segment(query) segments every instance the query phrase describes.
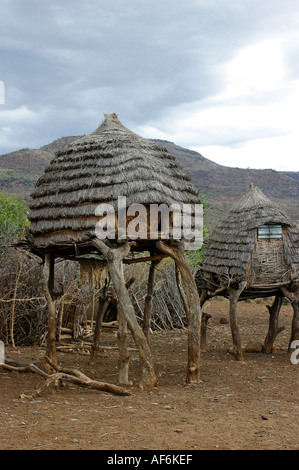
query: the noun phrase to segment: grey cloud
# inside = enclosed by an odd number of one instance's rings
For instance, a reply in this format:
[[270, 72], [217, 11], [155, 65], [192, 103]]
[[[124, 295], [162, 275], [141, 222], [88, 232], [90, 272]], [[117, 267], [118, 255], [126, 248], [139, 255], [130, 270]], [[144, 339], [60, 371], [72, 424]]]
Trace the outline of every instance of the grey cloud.
[[[295, 3], [291, 0], [232, 0], [228, 2], [224, 0], [163, 0], [156, 2], [149, 0], [66, 0], [62, 1], [18, 0], [4, 0], [0, 22], [1, 80], [5, 81], [7, 92], [6, 110], [24, 105], [41, 115], [40, 124], [27, 123], [31, 131], [26, 133], [26, 123], [21, 127], [15, 123], [15, 131], [19, 136], [24, 132], [24, 146], [32, 146], [28, 136], [41, 144], [62, 135], [86, 133], [92, 131], [102, 112], [118, 112], [125, 123], [141, 125], [167, 115], [167, 110], [185, 103], [198, 102], [220, 91], [224, 80], [218, 72], [218, 65], [231, 59], [236, 51], [252, 40], [256, 41], [265, 36], [273, 29], [277, 32], [284, 30], [288, 7], [294, 9]], [[0, 127], [6, 124], [1, 121], [0, 107]]]

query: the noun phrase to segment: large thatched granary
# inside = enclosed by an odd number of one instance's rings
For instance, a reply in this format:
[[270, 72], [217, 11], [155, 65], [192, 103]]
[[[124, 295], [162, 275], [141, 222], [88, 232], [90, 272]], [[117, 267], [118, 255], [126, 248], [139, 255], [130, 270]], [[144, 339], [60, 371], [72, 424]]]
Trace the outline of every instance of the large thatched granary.
[[[157, 239], [148, 237], [150, 225], [148, 218], [152, 205], [164, 204], [170, 206], [174, 203], [180, 206], [200, 204], [197, 191], [169, 151], [127, 129], [118, 119], [117, 114], [107, 114], [98, 129], [58, 151], [43, 175], [38, 181], [32, 196], [29, 218], [31, 222], [30, 233], [27, 238], [29, 250], [45, 259], [45, 290], [49, 305], [49, 326], [47, 354], [55, 360], [55, 315], [54, 266], [56, 258], [67, 258], [86, 263], [97, 263], [100, 270], [107, 267], [118, 299], [120, 315], [128, 324], [138, 348], [142, 366], [142, 384], [153, 385], [156, 381], [148, 339], [154, 271], [156, 263], [164, 256], [173, 256], [184, 283], [187, 301], [186, 307], [190, 330], [187, 381], [192, 382], [199, 380], [199, 337], [200, 311], [196, 286], [184, 257], [184, 240], [174, 240], [171, 230], [165, 237], [159, 220], [156, 225]], [[152, 262], [149, 279], [144, 328], [139, 327], [124, 279], [123, 264], [132, 259], [132, 253], [149, 252], [146, 259]], [[138, 220], [143, 229], [133, 241], [128, 235], [128, 228], [135, 211], [127, 215], [126, 208], [135, 204], [137, 212], [142, 204], [145, 209], [146, 222]], [[108, 231], [105, 239], [96, 236], [96, 227], [105, 220], [111, 229], [111, 218], [115, 231]], [[126, 382], [128, 361], [122, 352], [123, 368], [122, 381]], [[119, 205], [119, 198], [125, 202], [125, 207]], [[174, 219], [170, 212], [169, 220], [170, 226]], [[145, 259], [137, 254], [137, 262]], [[124, 335], [125, 327], [119, 335]]]
[[208, 299], [216, 295], [222, 295], [230, 298], [230, 317], [233, 339], [233, 348], [229, 351], [238, 359], [242, 359], [241, 343], [236, 318], [236, 309], [237, 301], [252, 298], [275, 296], [275, 303], [269, 308], [270, 314], [270, 322], [269, 331], [264, 344], [264, 352], [270, 352], [278, 330], [278, 315], [284, 295], [292, 302], [294, 313], [293, 328], [291, 342], [299, 337], [298, 301], [299, 297], [299, 231], [288, 217], [254, 185], [250, 185], [248, 190], [228, 213], [212, 232], [205, 249], [204, 263], [197, 272], [196, 277], [197, 284], [202, 296], [201, 301], [202, 305]]
[[[39, 252], [60, 246], [64, 249], [70, 244], [70, 254], [78, 244], [89, 239], [88, 232], [94, 229], [99, 219], [95, 214], [98, 204], [112, 204], [117, 212], [118, 196], [126, 197], [127, 206], [134, 204], [151, 204], [164, 203], [170, 205], [174, 203], [199, 203], [198, 192], [192, 185], [190, 181], [169, 151], [147, 139], [142, 138], [122, 125], [116, 114], [108, 115], [98, 129], [59, 151], [46, 169], [44, 174], [38, 181], [32, 196], [33, 201], [30, 208], [31, 232], [34, 236], [34, 245]], [[139, 239], [137, 250], [143, 249]]]

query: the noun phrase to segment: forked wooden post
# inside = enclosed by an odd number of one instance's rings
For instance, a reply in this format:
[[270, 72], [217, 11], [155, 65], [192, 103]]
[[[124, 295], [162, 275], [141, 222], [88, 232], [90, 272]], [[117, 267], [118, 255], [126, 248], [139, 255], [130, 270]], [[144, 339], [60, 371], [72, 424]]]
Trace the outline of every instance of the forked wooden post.
[[298, 300], [294, 300], [292, 303], [293, 310], [294, 314], [293, 315], [292, 326], [292, 330], [291, 337], [288, 349], [290, 352], [292, 349], [292, 345], [293, 341], [299, 340], [299, 302]]
[[208, 323], [212, 316], [210, 314], [203, 312], [203, 307], [206, 301], [208, 301], [211, 297], [206, 290], [202, 290], [200, 294], [200, 304], [202, 312], [201, 327], [201, 344], [200, 342], [201, 351], [206, 351], [207, 349], [207, 331]]
[[[108, 292], [110, 281], [110, 279], [106, 278], [105, 285], [103, 289], [103, 293], [99, 299], [99, 306], [96, 317], [96, 323], [94, 333], [93, 342], [91, 348], [91, 355], [90, 362], [93, 362], [96, 358], [99, 349], [99, 345], [101, 337], [103, 320], [109, 306], [108, 296]], [[93, 326], [91, 321], [91, 327]]]
[[243, 353], [241, 345], [241, 341], [239, 329], [237, 321], [237, 304], [240, 296], [246, 286], [246, 282], [244, 281], [239, 284], [239, 286], [235, 288], [231, 287], [228, 288], [229, 295], [230, 309], [229, 314], [230, 312], [230, 324], [232, 335], [233, 343], [233, 347], [227, 351], [234, 356], [236, 360], [241, 361], [243, 360]]
[[130, 356], [128, 348], [127, 339], [127, 321], [122, 311], [119, 302], [117, 308], [118, 329], [118, 333], [117, 338], [118, 336], [119, 356], [119, 384], [132, 384], [129, 380], [129, 370]]
[[155, 276], [156, 268], [160, 261], [161, 260], [153, 260], [150, 265], [148, 281], [147, 292], [145, 299], [144, 311], [143, 328], [144, 333], [150, 347], [150, 327], [153, 305], [153, 296]]
[[291, 350], [292, 341], [299, 340], [299, 286], [297, 281], [292, 287], [291, 285], [289, 290], [285, 287], [282, 287], [281, 289], [285, 297], [289, 300], [290, 300], [293, 310], [293, 314], [292, 327], [291, 336], [288, 349], [289, 353]]
[[202, 312], [201, 331], [201, 351], [206, 351], [207, 349], [207, 330], [208, 322], [211, 317], [211, 315], [205, 312]]
[[[47, 340], [46, 355], [50, 360], [53, 364], [57, 365], [56, 346], [56, 301], [54, 291], [54, 270], [55, 258], [49, 254], [45, 254], [44, 271], [44, 291], [48, 306], [48, 329]], [[45, 365], [45, 367], [49, 368], [49, 366]]]
[[185, 257], [184, 241], [182, 240], [178, 242], [173, 242], [171, 246], [161, 241], [157, 242], [157, 248], [164, 253], [166, 253], [173, 258], [179, 271], [181, 277], [185, 292], [181, 291], [183, 287], [179, 286], [186, 313], [188, 324], [188, 362], [186, 380], [187, 383], [198, 383], [200, 375], [200, 339], [201, 317], [200, 299], [195, 281], [189, 266]]
[[267, 306], [270, 315], [269, 322], [269, 327], [268, 332], [263, 345], [263, 352], [268, 354], [272, 353], [273, 348], [275, 340], [277, 336], [285, 327], [279, 328], [278, 325], [278, 320], [283, 298], [281, 295], [276, 295], [272, 306]]
[[131, 248], [130, 243], [125, 243], [116, 248], [109, 248], [102, 240], [94, 239], [93, 244], [104, 256], [108, 263], [108, 268], [115, 291], [117, 296], [119, 307], [124, 315], [139, 352], [142, 371], [142, 374], [140, 384], [141, 387], [151, 387], [155, 386], [157, 382], [157, 378], [154, 371], [153, 362], [149, 346], [145, 336], [137, 321], [135, 313], [125, 282], [123, 270], [123, 260], [127, 255]]

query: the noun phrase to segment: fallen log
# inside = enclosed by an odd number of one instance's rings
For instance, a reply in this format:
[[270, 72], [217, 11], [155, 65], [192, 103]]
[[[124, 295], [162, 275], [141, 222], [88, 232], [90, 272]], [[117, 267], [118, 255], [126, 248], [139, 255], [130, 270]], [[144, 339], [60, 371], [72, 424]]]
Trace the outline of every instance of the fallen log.
[[19, 372], [23, 373], [28, 372], [36, 373], [46, 379], [46, 380], [42, 387], [37, 390], [33, 395], [28, 395], [22, 394], [20, 398], [29, 398], [31, 399], [41, 395], [46, 390], [53, 385], [58, 389], [59, 382], [64, 381], [73, 383], [79, 386], [102, 391], [122, 396], [128, 396], [132, 394], [129, 391], [116, 385], [98, 381], [91, 379], [77, 369], [65, 369], [57, 366], [50, 361], [48, 357], [44, 357], [46, 361], [55, 372], [54, 374], [48, 374], [39, 368], [34, 363], [30, 363], [20, 366], [15, 366], [5, 363], [0, 365], [0, 369], [7, 370], [13, 372]]

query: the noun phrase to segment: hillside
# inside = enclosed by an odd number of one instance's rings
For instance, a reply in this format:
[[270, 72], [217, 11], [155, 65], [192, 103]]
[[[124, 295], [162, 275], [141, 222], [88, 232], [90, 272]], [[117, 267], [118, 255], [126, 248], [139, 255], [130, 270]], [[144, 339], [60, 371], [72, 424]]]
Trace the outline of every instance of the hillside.
[[207, 159], [197, 152], [182, 148], [170, 142], [164, 141], [158, 141], [171, 151], [184, 168], [191, 178], [194, 184], [205, 197], [206, 202], [212, 207], [207, 213], [207, 219], [213, 223], [227, 211], [231, 206], [240, 196], [244, 192], [248, 189], [250, 183], [257, 185], [272, 201], [277, 203], [291, 218], [299, 223], [299, 172], [280, 172], [269, 169], [262, 170], [248, 169], [226, 167], [215, 163]]
[[[171, 142], [156, 140], [160, 145], [165, 146], [175, 156], [200, 192], [205, 197], [205, 201], [211, 208], [206, 211], [206, 220], [213, 225], [231, 206], [248, 187], [251, 182], [256, 185], [271, 199], [275, 202], [293, 219], [299, 223], [299, 172], [279, 172], [271, 169], [263, 170], [233, 168], [222, 166], [207, 159], [197, 152], [180, 147]], [[59, 139], [38, 149], [24, 149], [6, 154], [0, 155], [0, 190], [10, 194], [15, 193], [28, 202], [36, 181], [53, 157], [56, 150], [76, 140], [79, 136], [72, 136]]]

